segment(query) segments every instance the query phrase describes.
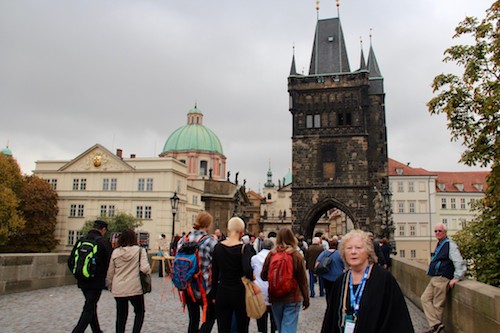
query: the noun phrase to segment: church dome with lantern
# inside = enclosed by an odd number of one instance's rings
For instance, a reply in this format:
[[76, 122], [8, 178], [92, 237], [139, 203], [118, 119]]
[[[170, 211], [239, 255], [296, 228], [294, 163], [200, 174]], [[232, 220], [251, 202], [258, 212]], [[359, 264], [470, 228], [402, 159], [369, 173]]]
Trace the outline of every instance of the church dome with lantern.
[[203, 114], [196, 106], [187, 113], [187, 124], [177, 129], [169, 136], [164, 145], [163, 150], [160, 155], [162, 157], [173, 157], [185, 163], [188, 167], [188, 178], [195, 179], [212, 177], [212, 179], [224, 179], [226, 164], [226, 158], [223, 153], [222, 145], [216, 134], [210, 129], [203, 125]]

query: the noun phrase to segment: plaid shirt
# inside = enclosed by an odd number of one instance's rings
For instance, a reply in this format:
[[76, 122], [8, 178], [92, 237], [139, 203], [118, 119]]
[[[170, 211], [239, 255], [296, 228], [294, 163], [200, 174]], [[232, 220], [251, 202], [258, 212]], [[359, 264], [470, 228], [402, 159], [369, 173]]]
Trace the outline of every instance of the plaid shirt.
[[[199, 241], [199, 239], [205, 235], [208, 236], [199, 247], [199, 252], [201, 260], [201, 267], [203, 274], [203, 278], [206, 285], [206, 291], [207, 295], [210, 292], [212, 283], [211, 278], [211, 269], [213, 252], [217, 241], [205, 232], [203, 231], [195, 230], [188, 234], [189, 241]], [[184, 238], [180, 238], [182, 239], [178, 242], [178, 250], [184, 242]]]

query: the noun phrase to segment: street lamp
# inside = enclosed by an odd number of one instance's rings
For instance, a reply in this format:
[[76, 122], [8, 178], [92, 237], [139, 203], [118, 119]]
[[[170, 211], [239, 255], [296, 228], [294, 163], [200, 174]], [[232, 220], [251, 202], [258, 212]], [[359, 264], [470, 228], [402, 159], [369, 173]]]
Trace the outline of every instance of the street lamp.
[[172, 225], [172, 235], [171, 240], [173, 243], [174, 235], [175, 216], [176, 215], [178, 211], [178, 206], [180, 198], [178, 197], [176, 192], [175, 191], [173, 197], [170, 198], [172, 211], [173, 218]]
[[390, 239], [389, 216], [391, 209], [391, 200], [392, 194], [387, 184], [383, 185], [383, 190], [382, 194], [384, 203], [385, 217], [385, 227], [386, 237], [388, 240]]

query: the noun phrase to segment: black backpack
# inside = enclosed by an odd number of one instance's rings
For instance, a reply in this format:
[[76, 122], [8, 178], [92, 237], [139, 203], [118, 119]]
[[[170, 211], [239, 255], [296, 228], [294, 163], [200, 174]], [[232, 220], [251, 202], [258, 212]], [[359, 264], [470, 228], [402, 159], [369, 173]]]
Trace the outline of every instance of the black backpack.
[[68, 260], [68, 266], [73, 275], [79, 280], [87, 280], [92, 279], [95, 275], [96, 271], [97, 263], [96, 263], [99, 252], [98, 251], [99, 247], [97, 243], [97, 238], [93, 238], [87, 237], [79, 240], [75, 245]]
[[331, 252], [322, 257], [321, 261], [320, 261], [318, 266], [314, 269], [314, 273], [317, 275], [321, 275], [327, 273], [332, 265], [332, 261], [331, 256], [333, 253], [334, 252]]

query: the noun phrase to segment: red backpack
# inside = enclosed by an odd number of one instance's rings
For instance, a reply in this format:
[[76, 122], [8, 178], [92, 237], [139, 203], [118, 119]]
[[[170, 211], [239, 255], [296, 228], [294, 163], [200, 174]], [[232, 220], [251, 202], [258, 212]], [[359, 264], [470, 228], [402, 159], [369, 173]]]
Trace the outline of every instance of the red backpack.
[[269, 294], [276, 298], [280, 298], [297, 291], [297, 282], [294, 277], [293, 252], [287, 251], [279, 247], [277, 250], [272, 252], [269, 267], [268, 274]]

